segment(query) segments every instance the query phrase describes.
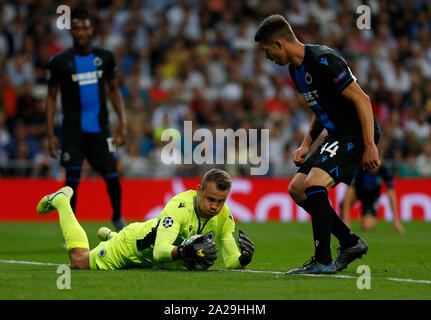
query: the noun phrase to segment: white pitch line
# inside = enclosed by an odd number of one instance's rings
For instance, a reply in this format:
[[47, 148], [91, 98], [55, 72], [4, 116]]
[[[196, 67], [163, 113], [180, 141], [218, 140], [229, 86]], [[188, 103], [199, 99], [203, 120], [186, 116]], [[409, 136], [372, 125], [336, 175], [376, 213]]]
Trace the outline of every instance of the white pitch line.
[[9, 260], [0, 260], [0, 263], [4, 263], [19, 264], [26, 264], [35, 265], [52, 266], [60, 266], [61, 264], [48, 263], [40, 262], [25, 261]]
[[431, 284], [431, 280], [420, 280], [408, 279], [392, 278], [385, 278], [388, 280], [402, 282], [407, 282], [420, 283]]
[[[250, 273], [271, 274], [286, 275], [286, 272], [278, 271], [255, 270], [245, 269], [213, 269], [209, 271], [237, 272]], [[11, 260], [0, 260], [0, 263], [21, 264], [37, 265], [48, 266], [59, 266], [63, 264], [48, 263], [42, 262], [23, 261]], [[420, 283], [427, 284], [431, 284], [431, 280], [417, 280], [413, 279], [391, 278], [382, 278], [380, 279], [401, 282]], [[357, 277], [346, 275], [326, 275], [316, 274], [318, 275], [310, 274], [299, 275], [301, 276], [318, 277], [329, 277], [338, 278], [353, 279], [357, 279]]]
[[[285, 273], [287, 272], [273, 271], [258, 270], [240, 269], [214, 269], [211, 271], [224, 271], [250, 273], [273, 274], [282, 274], [288, 276], [290, 276]], [[380, 279], [393, 281], [404, 282], [416, 283], [431, 284], [431, 280], [417, 280], [413, 279], [391, 278], [376, 278], [374, 279], [380, 280]], [[333, 275], [313, 274], [303, 274], [299, 276], [320, 277], [327, 277], [340, 278], [353, 279], [357, 279], [357, 277], [346, 275]]]

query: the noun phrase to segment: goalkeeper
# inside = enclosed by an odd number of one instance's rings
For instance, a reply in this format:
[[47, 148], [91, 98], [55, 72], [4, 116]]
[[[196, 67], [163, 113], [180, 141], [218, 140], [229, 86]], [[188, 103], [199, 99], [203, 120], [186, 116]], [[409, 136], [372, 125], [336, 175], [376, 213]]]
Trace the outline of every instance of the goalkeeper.
[[[158, 217], [144, 222], [132, 223], [118, 233], [114, 232], [105, 227], [99, 229], [98, 235], [103, 241], [96, 247], [90, 251], [87, 235], [76, 219], [70, 205], [70, 199], [73, 194], [72, 188], [66, 186], [54, 193], [41, 198], [36, 210], [40, 214], [46, 214], [58, 210], [60, 225], [66, 244], [71, 263], [71, 269], [113, 270], [131, 268], [146, 268], [155, 267], [171, 269], [180, 269], [192, 261], [207, 268], [213, 265], [218, 253], [223, 260], [225, 268], [243, 268], [251, 262], [254, 251], [254, 244], [240, 230], [238, 239], [239, 245], [238, 249], [234, 237], [235, 224], [229, 209], [225, 203], [231, 187], [231, 178], [225, 171], [218, 169], [211, 169], [204, 176], [196, 190], [189, 190], [173, 197], [166, 205]], [[194, 235], [202, 235], [188, 241], [183, 241]]]

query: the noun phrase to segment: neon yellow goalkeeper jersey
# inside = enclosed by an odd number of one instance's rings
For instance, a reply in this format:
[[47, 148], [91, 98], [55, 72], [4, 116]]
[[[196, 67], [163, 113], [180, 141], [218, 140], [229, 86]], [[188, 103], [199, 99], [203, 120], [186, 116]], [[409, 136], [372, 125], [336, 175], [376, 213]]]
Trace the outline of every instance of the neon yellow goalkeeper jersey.
[[234, 239], [235, 223], [228, 207], [225, 203], [220, 213], [209, 219], [198, 218], [195, 208], [195, 198], [197, 194], [195, 190], [189, 190], [173, 197], [166, 205], [158, 217], [142, 223], [133, 223], [124, 228], [117, 236], [110, 240], [99, 244], [90, 254], [90, 264], [92, 269], [113, 270], [134, 267], [145, 267], [182, 268], [181, 260], [173, 261], [171, 254], [173, 248], [191, 235], [202, 234], [213, 231], [215, 235], [215, 240], [218, 250], [218, 260], [222, 260], [225, 268], [243, 268], [239, 262], [240, 252]]

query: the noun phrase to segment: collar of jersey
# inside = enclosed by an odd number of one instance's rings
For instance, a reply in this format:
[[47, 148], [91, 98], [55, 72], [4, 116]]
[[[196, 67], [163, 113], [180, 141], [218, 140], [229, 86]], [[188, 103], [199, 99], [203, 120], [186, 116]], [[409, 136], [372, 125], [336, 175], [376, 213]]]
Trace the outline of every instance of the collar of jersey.
[[[207, 223], [211, 218], [208, 218], [204, 223], [201, 229], [201, 219], [198, 214], [196, 208], [196, 196], [197, 198], [196, 194], [193, 198], [193, 208], [196, 216], [198, 220], [198, 229], [197, 234], [200, 234], [204, 228]], [[202, 219], [204, 219], [203, 217]]]
[[305, 62], [306, 53], [306, 49], [308, 45], [306, 44], [304, 44], [304, 57], [302, 62], [300, 66], [296, 67], [296, 66], [294, 67], [298, 70], [301, 69], [302, 65], [303, 66]]

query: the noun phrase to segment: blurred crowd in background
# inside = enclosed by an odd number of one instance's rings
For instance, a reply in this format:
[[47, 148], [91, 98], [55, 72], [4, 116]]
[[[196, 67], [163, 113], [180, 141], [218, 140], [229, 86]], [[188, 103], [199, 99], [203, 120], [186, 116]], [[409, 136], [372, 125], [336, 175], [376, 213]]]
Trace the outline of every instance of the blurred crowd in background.
[[[65, 1], [61, 3], [73, 8], [77, 6], [86, 8], [93, 18], [94, 34], [93, 45], [113, 51], [118, 65], [118, 78], [128, 117], [128, 140], [126, 145], [118, 150], [120, 173], [125, 177], [183, 176], [200, 174], [200, 165], [163, 165], [160, 155], [163, 145], [160, 141], [161, 132], [168, 127], [182, 131], [184, 121], [193, 120], [193, 129], [201, 128], [270, 129], [269, 176], [292, 176], [296, 171], [290, 155], [298, 147], [307, 130], [311, 114], [302, 97], [297, 94], [286, 67], [280, 67], [268, 60], [253, 40], [258, 23], [271, 13], [281, 13], [287, 18], [300, 42], [324, 44], [337, 50], [344, 56], [363, 90], [370, 96], [374, 112], [383, 132], [379, 148], [385, 162], [396, 170], [398, 176], [431, 176], [431, 2], [424, 0], [383, 1], [319, 0], [300, 1], [242, 0], [142, 0], [137, 1], [105, 0]], [[56, 28], [58, 1], [40, 0], [0, 1], [0, 176], [63, 177], [59, 161], [49, 156], [45, 132], [44, 100], [47, 94], [46, 67], [51, 56], [72, 46], [72, 39], [68, 31]], [[371, 29], [358, 30], [356, 23], [359, 15], [356, 10], [363, 3], [371, 8]], [[247, 165], [232, 165], [225, 168], [234, 176], [249, 175]], [[61, 123], [61, 105], [59, 102], [56, 117], [57, 130]], [[235, 149], [227, 152], [248, 152], [238, 143]], [[91, 176], [96, 174], [86, 165], [84, 175]], [[115, 112], [111, 112], [112, 129], [116, 123]]]

